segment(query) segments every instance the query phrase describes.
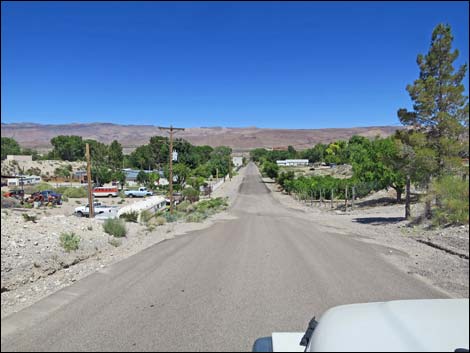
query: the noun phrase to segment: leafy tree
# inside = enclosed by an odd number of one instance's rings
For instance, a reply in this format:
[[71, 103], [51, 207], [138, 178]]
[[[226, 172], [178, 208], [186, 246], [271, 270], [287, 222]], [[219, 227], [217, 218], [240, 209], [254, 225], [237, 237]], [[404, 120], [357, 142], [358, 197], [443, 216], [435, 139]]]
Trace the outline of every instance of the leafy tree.
[[154, 188], [156, 183], [159, 181], [160, 177], [161, 176], [157, 173], [153, 172], [149, 173], [148, 174], [148, 185], [153, 188]]
[[117, 140], [113, 140], [111, 144], [109, 145], [108, 150], [108, 165], [109, 165], [111, 169], [116, 170], [120, 169], [122, 167], [123, 163], [123, 151], [122, 146]]
[[267, 161], [263, 164], [263, 171], [268, 177], [272, 179], [276, 179], [278, 176], [279, 170], [279, 166], [275, 163]]
[[62, 160], [71, 161], [75, 161], [83, 159], [85, 154], [85, 144], [81, 136], [70, 136], [60, 135], [51, 139], [51, 143], [53, 147], [51, 154], [54, 157], [59, 158]]
[[94, 166], [92, 165], [91, 173], [92, 177], [92, 179], [96, 184], [101, 186], [102, 185], [111, 182], [113, 179], [113, 173], [105, 166]]
[[19, 155], [21, 152], [21, 148], [17, 141], [15, 139], [8, 137], [1, 137], [1, 158], [2, 160], [6, 159], [7, 154], [8, 155]]
[[309, 159], [309, 162], [312, 163], [320, 162], [324, 162], [324, 160], [325, 152], [328, 146], [324, 144], [318, 143], [320, 144], [316, 144], [313, 148], [305, 150], [306, 151], [301, 152], [301, 157], [304, 158]]
[[149, 181], [149, 177], [148, 173], [144, 172], [144, 170], [140, 170], [136, 178], [136, 181], [141, 184], [146, 185], [147, 185]]
[[90, 154], [92, 165], [99, 166], [109, 167], [108, 162], [107, 164], [108, 154], [108, 146], [105, 144], [95, 140], [91, 139], [87, 139], [83, 141], [86, 146], [87, 142], [89, 145], [90, 150]]
[[223, 175], [227, 175], [229, 171], [229, 164], [231, 161], [231, 152], [232, 152], [231, 148], [224, 146], [220, 146], [215, 148], [210, 155], [210, 159], [209, 163], [211, 170], [212, 175], [216, 175], [218, 169], [219, 176]]
[[112, 180], [118, 181], [122, 189], [125, 184], [126, 180], [126, 174], [121, 170], [117, 170], [112, 173]]
[[176, 178], [176, 182], [181, 185], [185, 185], [186, 179], [190, 174], [191, 170], [188, 166], [182, 163], [175, 163], [173, 166], [173, 177]]
[[449, 25], [439, 24], [433, 31], [429, 52], [425, 55], [419, 54], [416, 60], [420, 70], [419, 78], [406, 88], [414, 103], [412, 112], [402, 108], [398, 110], [398, 116], [401, 122], [405, 125], [411, 126], [418, 131], [426, 133], [428, 145], [437, 151], [436, 157], [438, 166], [437, 174], [441, 175], [444, 171], [455, 166], [456, 158], [465, 147], [460, 137], [466, 132], [468, 137], [469, 106], [468, 97], [463, 94], [465, 89], [463, 82], [467, 69], [467, 64], [462, 65], [456, 72], [453, 65], [459, 54], [457, 49], [452, 51], [453, 36]]

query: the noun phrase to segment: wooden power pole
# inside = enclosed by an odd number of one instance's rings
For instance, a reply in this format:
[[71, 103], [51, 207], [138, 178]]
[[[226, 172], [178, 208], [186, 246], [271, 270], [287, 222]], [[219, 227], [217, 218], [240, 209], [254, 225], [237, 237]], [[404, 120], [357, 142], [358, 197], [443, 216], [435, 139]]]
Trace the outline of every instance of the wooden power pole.
[[92, 188], [91, 169], [90, 150], [89, 145], [90, 144], [86, 143], [86, 150], [87, 170], [88, 191], [89, 212], [89, 217], [92, 218], [94, 217], [93, 197]]
[[170, 214], [173, 214], [173, 161], [173, 135], [175, 131], [180, 131], [185, 129], [183, 128], [175, 128], [172, 126], [168, 127], [159, 127], [160, 130], [169, 130], [170, 138], [169, 159], [169, 179], [170, 205]]

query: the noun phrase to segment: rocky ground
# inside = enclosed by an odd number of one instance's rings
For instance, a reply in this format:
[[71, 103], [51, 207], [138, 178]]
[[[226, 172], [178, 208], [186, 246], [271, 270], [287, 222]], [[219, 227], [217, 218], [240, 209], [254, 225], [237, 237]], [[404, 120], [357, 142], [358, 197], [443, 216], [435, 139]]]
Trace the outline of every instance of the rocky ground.
[[[382, 191], [356, 203], [356, 207], [352, 210], [345, 211], [343, 206], [332, 208], [328, 202], [320, 206], [302, 202], [280, 191], [278, 186], [266, 177], [264, 180], [276, 199], [287, 207], [293, 208], [305, 213], [311, 219], [317, 221], [319, 227], [327, 231], [353, 236], [359, 240], [387, 247], [385, 258], [405, 271], [440, 289], [451, 297], [469, 298], [469, 225], [451, 227], [440, 229], [431, 229], [425, 224], [415, 225], [411, 222], [404, 220], [404, 204], [394, 204], [392, 194]], [[415, 203], [412, 207], [412, 215], [417, 216], [422, 212], [422, 205]]]
[[[94, 272], [132, 255], [148, 247], [167, 239], [195, 230], [207, 227], [217, 220], [231, 217], [226, 212], [222, 212], [200, 223], [185, 223], [181, 221], [166, 224], [150, 229], [143, 224], [126, 223], [128, 231], [125, 238], [114, 238], [103, 231], [102, 220], [75, 217], [72, 212], [79, 203], [86, 203], [85, 199], [71, 199], [60, 207], [49, 209], [31, 209], [27, 210], [1, 209], [1, 314], [2, 318], [32, 304], [48, 295], [85, 277]], [[230, 202], [234, 201], [243, 173], [243, 169], [238, 176], [228, 180], [213, 193], [213, 197], [228, 197]], [[67, 253], [60, 244], [59, 237], [62, 232], [73, 232], [81, 238], [79, 250]], [[24, 213], [38, 217], [35, 222], [27, 221], [22, 217]], [[117, 205], [118, 199], [104, 199], [103, 202], [110, 205]], [[137, 199], [125, 199], [125, 205]]]

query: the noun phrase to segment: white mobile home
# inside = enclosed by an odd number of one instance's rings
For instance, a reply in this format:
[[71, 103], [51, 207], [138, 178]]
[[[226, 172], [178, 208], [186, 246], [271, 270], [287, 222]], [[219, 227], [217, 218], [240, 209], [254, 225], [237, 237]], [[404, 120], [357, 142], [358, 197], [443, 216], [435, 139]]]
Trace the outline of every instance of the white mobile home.
[[288, 159], [286, 160], [280, 160], [276, 161], [277, 165], [280, 166], [308, 166], [309, 164], [309, 160], [307, 159]]

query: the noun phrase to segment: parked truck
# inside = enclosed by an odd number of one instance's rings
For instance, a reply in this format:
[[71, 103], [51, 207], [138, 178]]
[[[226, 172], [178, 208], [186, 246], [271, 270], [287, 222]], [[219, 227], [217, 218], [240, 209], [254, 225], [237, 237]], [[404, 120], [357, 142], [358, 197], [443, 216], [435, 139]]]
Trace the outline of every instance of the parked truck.
[[[99, 202], [94, 202], [93, 205], [94, 211], [94, 215], [105, 214], [109, 213], [110, 214], [114, 212], [117, 212], [117, 207], [115, 206], [108, 206], [103, 204]], [[86, 206], [80, 206], [76, 208], [75, 209], [74, 214], [79, 217], [89, 217], [89, 204], [84, 205]]]
[[136, 190], [128, 190], [124, 191], [125, 195], [128, 197], [139, 197], [152, 196], [153, 194], [154, 193], [148, 190], [144, 187], [140, 187]]

